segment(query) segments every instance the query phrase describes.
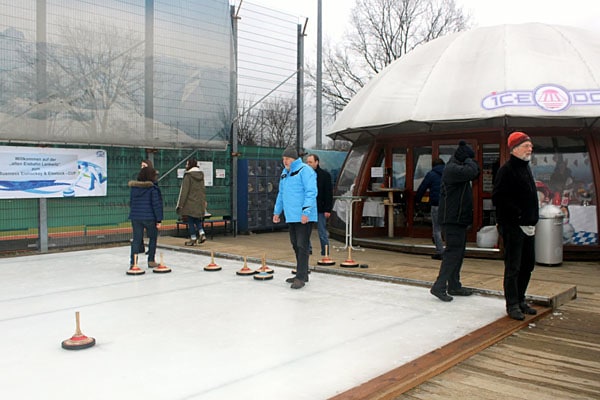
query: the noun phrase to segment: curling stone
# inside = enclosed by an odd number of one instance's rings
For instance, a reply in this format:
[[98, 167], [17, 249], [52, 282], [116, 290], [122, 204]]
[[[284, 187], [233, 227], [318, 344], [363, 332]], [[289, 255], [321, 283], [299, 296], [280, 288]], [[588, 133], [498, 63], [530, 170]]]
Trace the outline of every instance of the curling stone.
[[236, 272], [237, 275], [244, 276], [254, 275], [257, 272], [255, 271], [250, 269], [247, 265], [247, 260], [245, 256], [244, 259], [244, 264], [242, 268]]
[[214, 258], [214, 253], [215, 252], [211, 251], [211, 262], [204, 267], [204, 270], [207, 271], [213, 272], [215, 271], [219, 271], [222, 269], [219, 265], [215, 263]]
[[164, 265], [162, 252], [160, 256], [160, 261], [159, 266], [154, 268], [153, 271], [155, 273], [167, 273], [171, 272], [171, 268], [167, 267], [169, 266]]
[[318, 266], [319, 265], [330, 266], [335, 265], [336, 262], [332, 260], [329, 256], [328, 246], [326, 244], [325, 249], [325, 255], [322, 259], [317, 261]]
[[267, 255], [263, 254], [261, 267], [256, 270], [256, 274], [257, 273], [265, 272], [269, 274], [273, 274], [274, 272], [274, 270], [267, 266], [266, 263], [266, 256]]
[[257, 274], [254, 275], [254, 279], [257, 280], [268, 280], [273, 279], [273, 276], [274, 270], [270, 268], [266, 265], [266, 255], [263, 255], [262, 260], [262, 265], [257, 271], [256, 269]]
[[82, 334], [80, 327], [80, 320], [79, 313], [77, 310], [76, 315], [76, 330], [73, 336], [69, 339], [62, 341], [62, 348], [69, 350], [78, 350], [87, 348], [91, 347], [95, 345], [96, 341], [93, 337], [88, 337]]
[[134, 257], [134, 265], [130, 267], [131, 268], [127, 271], [126, 272], [127, 275], [140, 275], [145, 274], [145, 271], [143, 269], [139, 268], [137, 261], [137, 253]]
[[260, 272], [254, 275], [254, 277], [255, 280], [260, 280], [264, 281], [265, 280], [269, 280], [273, 279], [273, 274], [266, 272]]
[[351, 248], [349, 245], [348, 250], [348, 259], [340, 263], [341, 268], [342, 267], [349, 268], [355, 268], [359, 266], [359, 264], [355, 261], [352, 259], [351, 252]]

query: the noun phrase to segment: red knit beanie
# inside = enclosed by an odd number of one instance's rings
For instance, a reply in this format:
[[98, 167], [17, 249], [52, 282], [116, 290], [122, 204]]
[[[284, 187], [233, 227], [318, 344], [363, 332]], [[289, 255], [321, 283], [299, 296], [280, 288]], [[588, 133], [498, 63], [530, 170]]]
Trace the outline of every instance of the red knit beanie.
[[510, 134], [508, 138], [508, 146], [509, 150], [511, 150], [516, 147], [527, 141], [531, 141], [531, 139], [526, 133], [517, 131]]

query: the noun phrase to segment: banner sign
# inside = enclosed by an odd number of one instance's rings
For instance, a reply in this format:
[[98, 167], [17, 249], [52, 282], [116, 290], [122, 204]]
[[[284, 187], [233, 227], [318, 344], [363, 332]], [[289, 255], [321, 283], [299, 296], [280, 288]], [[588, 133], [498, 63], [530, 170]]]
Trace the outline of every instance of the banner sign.
[[37, 198], [78, 197], [106, 196], [107, 188], [106, 150], [44, 148], [0, 146], [0, 199]]

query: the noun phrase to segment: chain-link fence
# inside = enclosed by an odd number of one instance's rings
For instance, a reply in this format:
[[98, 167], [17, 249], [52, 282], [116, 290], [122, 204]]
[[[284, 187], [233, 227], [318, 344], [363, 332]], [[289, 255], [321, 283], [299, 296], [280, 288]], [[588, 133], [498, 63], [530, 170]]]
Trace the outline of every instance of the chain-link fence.
[[[106, 152], [106, 195], [95, 197], [26, 198], [5, 196], [0, 199], [0, 252], [16, 252], [40, 249], [46, 241], [48, 249], [126, 241], [130, 239], [128, 180], [136, 177], [141, 161], [151, 155], [155, 166], [161, 173], [159, 182], [166, 212], [161, 234], [175, 233], [177, 217], [175, 210], [181, 179], [177, 178], [177, 168], [191, 155], [202, 161], [211, 161], [214, 170], [213, 185], [207, 188], [208, 207], [213, 216], [232, 216], [233, 181], [230, 136], [235, 106], [232, 73], [237, 69], [238, 98], [256, 106], [261, 124], [253, 127], [255, 140], [240, 144], [273, 144], [272, 131], [295, 135], [295, 117], [298, 29], [298, 18], [247, 2], [239, 9], [238, 66], [234, 61], [231, 8], [228, 0], [183, 0], [175, 3], [165, 0], [119, 0], [107, 3], [101, 0], [77, 0], [67, 3], [56, 0], [0, 0], [0, 145], [10, 150], [10, 146], [32, 147], [32, 154], [43, 148], [101, 149]], [[292, 116], [287, 122], [279, 123], [280, 116], [288, 116]]]

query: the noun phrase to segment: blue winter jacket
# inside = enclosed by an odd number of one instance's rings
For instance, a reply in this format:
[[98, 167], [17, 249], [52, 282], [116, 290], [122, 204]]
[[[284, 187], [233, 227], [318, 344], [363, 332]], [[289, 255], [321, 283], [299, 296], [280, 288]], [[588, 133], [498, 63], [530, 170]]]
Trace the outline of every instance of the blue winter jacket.
[[163, 204], [161, 192], [159, 188], [155, 183], [148, 181], [130, 181], [127, 185], [131, 188], [130, 197], [130, 207], [129, 220], [135, 220], [152, 221], [161, 222], [163, 219]]
[[420, 202], [423, 196], [427, 189], [429, 189], [429, 197], [431, 206], [439, 206], [440, 185], [445, 164], [440, 164], [435, 166], [434, 166], [432, 170], [428, 172], [423, 180], [420, 185], [416, 193], [415, 199], [415, 203]]
[[317, 205], [317, 180], [315, 171], [309, 166], [302, 162], [302, 158], [297, 158], [290, 166], [290, 170], [284, 169], [281, 176], [279, 186], [279, 190], [273, 213], [275, 215], [280, 215], [283, 211], [286, 223], [294, 223], [301, 222], [302, 215], [307, 215], [310, 222], [317, 222], [318, 218]]

